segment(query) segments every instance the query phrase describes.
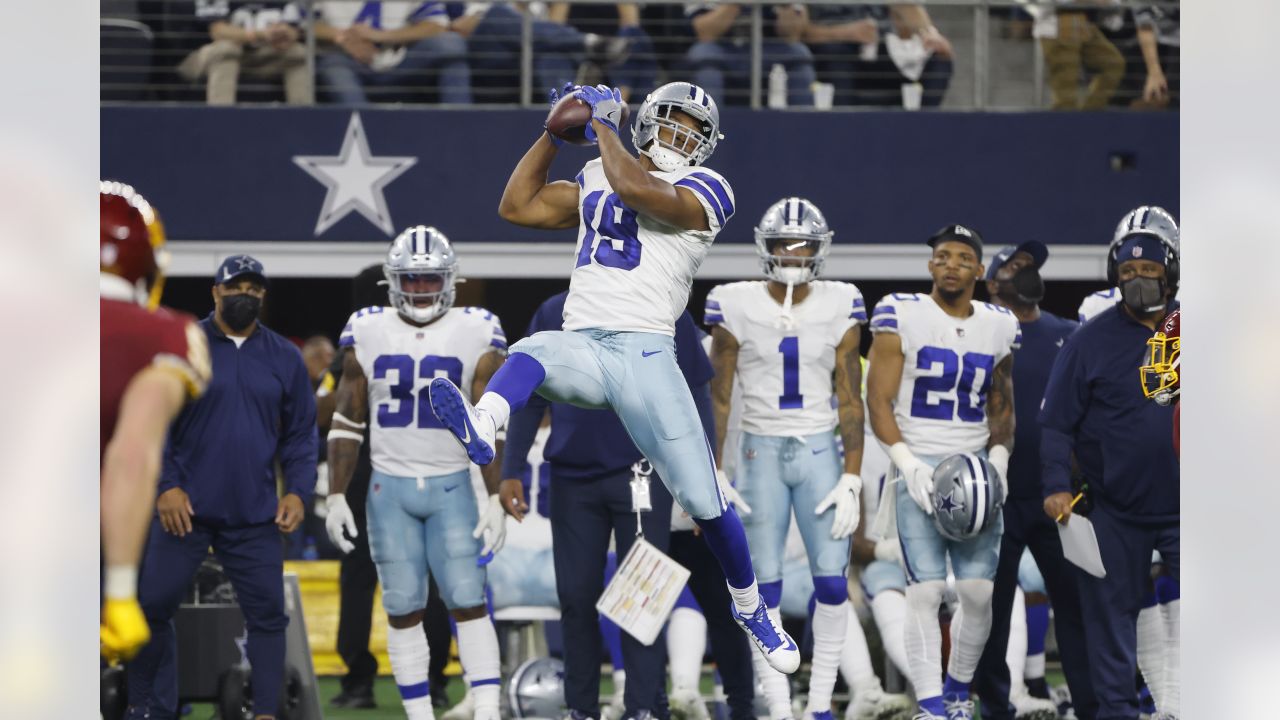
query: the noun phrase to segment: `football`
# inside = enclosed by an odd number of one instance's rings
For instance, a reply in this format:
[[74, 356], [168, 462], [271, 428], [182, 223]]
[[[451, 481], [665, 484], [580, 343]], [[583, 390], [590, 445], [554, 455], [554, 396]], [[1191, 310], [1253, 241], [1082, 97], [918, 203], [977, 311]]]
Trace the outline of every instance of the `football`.
[[[590, 105], [572, 95], [566, 95], [554, 104], [547, 115], [546, 128], [552, 135], [571, 144], [585, 146], [594, 144], [586, 138], [585, 130], [592, 114]], [[624, 104], [620, 128], [626, 125], [629, 118], [629, 108]]]

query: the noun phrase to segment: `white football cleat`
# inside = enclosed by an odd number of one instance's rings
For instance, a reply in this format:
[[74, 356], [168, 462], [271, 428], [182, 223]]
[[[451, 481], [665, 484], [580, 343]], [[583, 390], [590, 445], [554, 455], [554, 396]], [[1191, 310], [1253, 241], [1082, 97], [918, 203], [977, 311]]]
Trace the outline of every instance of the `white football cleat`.
[[690, 690], [673, 691], [669, 698], [669, 706], [672, 717], [681, 720], [709, 720], [710, 716], [706, 704], [697, 692]]
[[741, 615], [732, 603], [729, 610], [735, 620], [747, 633], [770, 666], [784, 674], [792, 674], [800, 667], [801, 656], [797, 643], [780, 627], [775, 625], [769, 615], [762, 595], [756, 610], [750, 615]]
[[468, 690], [462, 700], [441, 715], [441, 720], [473, 720], [476, 713], [475, 701], [473, 693]]
[[467, 399], [456, 385], [446, 378], [436, 378], [429, 386], [429, 401], [432, 411], [440, 421], [462, 444], [472, 462], [482, 466], [492, 462], [495, 456], [496, 429], [494, 420], [486, 413], [475, 408]]
[[885, 693], [880, 686], [876, 685], [866, 690], [855, 691], [852, 701], [846, 706], [844, 720], [896, 720], [908, 718], [915, 708], [915, 704], [905, 695]]
[[943, 703], [946, 711], [946, 720], [973, 720], [975, 711], [975, 703], [970, 699], [962, 700], [956, 699], [952, 700], [948, 700], [946, 695], [944, 695]]
[[1010, 699], [1015, 709], [1015, 720], [1059, 720], [1058, 706], [1053, 701], [1034, 697], [1024, 693], [1015, 696]]

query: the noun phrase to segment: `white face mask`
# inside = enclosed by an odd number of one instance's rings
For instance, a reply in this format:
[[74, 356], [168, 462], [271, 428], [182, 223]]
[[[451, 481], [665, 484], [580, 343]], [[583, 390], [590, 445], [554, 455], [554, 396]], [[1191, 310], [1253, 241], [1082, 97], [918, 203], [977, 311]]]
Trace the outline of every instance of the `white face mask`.
[[782, 283], [797, 285], [808, 282], [810, 278], [810, 269], [806, 267], [785, 267], [775, 267], [772, 273], [772, 279]]
[[669, 148], [661, 146], [655, 141], [652, 145], [652, 147], [644, 152], [653, 162], [660, 171], [666, 172], [670, 172], [682, 167], [689, 166], [688, 158]]

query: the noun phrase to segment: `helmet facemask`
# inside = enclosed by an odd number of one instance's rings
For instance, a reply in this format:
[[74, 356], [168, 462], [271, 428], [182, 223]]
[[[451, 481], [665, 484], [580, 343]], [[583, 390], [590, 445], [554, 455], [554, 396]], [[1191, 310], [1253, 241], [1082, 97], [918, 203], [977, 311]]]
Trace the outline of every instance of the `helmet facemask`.
[[[831, 240], [830, 232], [823, 236], [807, 237], [768, 236], [757, 234], [756, 240], [757, 248], [764, 274], [770, 279], [787, 285], [801, 285], [816, 279], [821, 275]], [[811, 250], [807, 255], [800, 252], [807, 247]]]
[[1149, 349], [1148, 362], [1140, 367], [1140, 375], [1144, 396], [1162, 405], [1169, 405], [1177, 399], [1180, 393], [1179, 373], [1180, 369], [1180, 337], [1169, 337], [1163, 332], [1158, 332], [1146, 342]]
[[[643, 134], [638, 139], [642, 146], [637, 151], [649, 157], [658, 169], [664, 172], [670, 172], [682, 167], [699, 165], [710, 156], [717, 139], [708, 118], [699, 117], [699, 113], [683, 105], [672, 102], [655, 104], [638, 119], [638, 127], [642, 128]], [[688, 127], [672, 117], [672, 112], [682, 112], [694, 118], [702, 127], [698, 130]], [[664, 139], [664, 129], [670, 132], [670, 139]]]
[[[390, 302], [403, 317], [418, 323], [429, 322], [444, 314], [453, 306], [456, 295], [456, 267], [434, 268], [394, 268], [383, 266]], [[427, 291], [413, 289], [418, 284], [439, 289]]]

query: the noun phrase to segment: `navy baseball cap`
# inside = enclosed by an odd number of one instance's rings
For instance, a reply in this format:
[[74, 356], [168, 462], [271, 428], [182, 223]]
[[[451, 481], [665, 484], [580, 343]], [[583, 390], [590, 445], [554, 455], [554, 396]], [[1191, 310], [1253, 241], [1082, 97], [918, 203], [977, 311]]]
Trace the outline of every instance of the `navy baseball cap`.
[[926, 241], [930, 247], [935, 247], [939, 242], [954, 241], [969, 245], [976, 253], [981, 263], [983, 255], [983, 241], [978, 232], [960, 224], [950, 224], [939, 230]]
[[264, 285], [268, 281], [262, 263], [248, 255], [233, 255], [224, 259], [220, 265], [215, 275], [215, 284], [223, 284], [240, 277], [247, 275], [256, 276]]
[[1042, 267], [1049, 257], [1049, 251], [1045, 244], [1037, 240], [1030, 240], [1017, 245], [1012, 245], [1002, 248], [993, 258], [987, 269], [985, 279], [994, 280], [997, 272], [1004, 264], [1018, 252], [1026, 252], [1031, 256], [1034, 266], [1038, 269]]

